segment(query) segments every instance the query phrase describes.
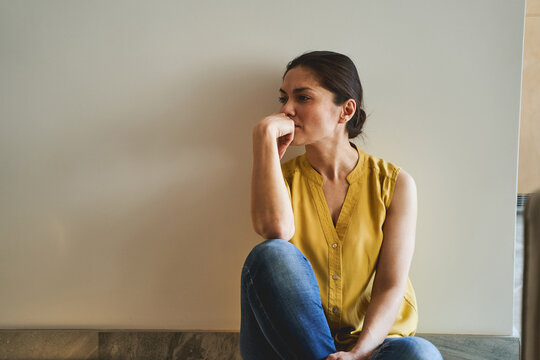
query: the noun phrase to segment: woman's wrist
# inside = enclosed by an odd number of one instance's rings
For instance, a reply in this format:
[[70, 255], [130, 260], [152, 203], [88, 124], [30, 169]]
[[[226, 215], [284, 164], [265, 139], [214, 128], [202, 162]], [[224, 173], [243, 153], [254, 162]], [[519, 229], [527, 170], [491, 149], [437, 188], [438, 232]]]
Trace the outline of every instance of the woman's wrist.
[[355, 359], [360, 360], [366, 360], [370, 359], [371, 355], [373, 351], [369, 351], [364, 348], [365, 347], [359, 347], [357, 346], [350, 350], [350, 353], [352, 353]]
[[[266, 124], [257, 124], [253, 130], [253, 139], [252, 143], [253, 147], [253, 152], [255, 157], [264, 156], [261, 154], [266, 154], [266, 156], [278, 156], [277, 139], [273, 134], [273, 130], [270, 125]], [[269, 155], [269, 152], [273, 154], [274, 155]]]
[[266, 122], [262, 121], [255, 125], [253, 129], [253, 137], [259, 139], [269, 139], [276, 140], [277, 136], [275, 135], [276, 131], [272, 125]]

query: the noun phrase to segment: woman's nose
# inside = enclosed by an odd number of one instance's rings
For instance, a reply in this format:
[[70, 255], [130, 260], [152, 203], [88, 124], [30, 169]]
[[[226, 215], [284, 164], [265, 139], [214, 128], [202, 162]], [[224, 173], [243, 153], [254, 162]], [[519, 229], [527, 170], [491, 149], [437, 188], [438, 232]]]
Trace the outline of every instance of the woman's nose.
[[283, 104], [281, 108], [281, 112], [284, 113], [289, 116], [294, 116], [294, 108], [292, 103], [288, 102], [284, 104]]

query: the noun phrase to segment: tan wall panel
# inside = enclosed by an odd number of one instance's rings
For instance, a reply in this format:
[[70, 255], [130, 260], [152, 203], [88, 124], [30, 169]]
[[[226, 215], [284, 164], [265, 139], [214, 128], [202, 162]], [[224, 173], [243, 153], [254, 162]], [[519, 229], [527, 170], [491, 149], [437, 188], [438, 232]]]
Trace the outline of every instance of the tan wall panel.
[[540, 0], [526, 0], [526, 14], [529, 15], [540, 15]]
[[531, 193], [540, 188], [540, 4], [540, 0], [530, 1], [527, 11], [528, 13], [525, 20], [525, 32], [522, 89], [522, 97], [520, 131], [519, 159], [518, 180], [518, 193]]

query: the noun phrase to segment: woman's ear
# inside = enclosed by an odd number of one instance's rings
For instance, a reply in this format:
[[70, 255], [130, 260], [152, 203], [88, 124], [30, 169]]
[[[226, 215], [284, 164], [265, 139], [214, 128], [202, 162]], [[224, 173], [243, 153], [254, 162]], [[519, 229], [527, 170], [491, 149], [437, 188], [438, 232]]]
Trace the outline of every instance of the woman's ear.
[[356, 104], [355, 100], [352, 99], [348, 99], [342, 106], [342, 110], [340, 118], [340, 122], [345, 122], [345, 123], [351, 119], [354, 115], [356, 110]]

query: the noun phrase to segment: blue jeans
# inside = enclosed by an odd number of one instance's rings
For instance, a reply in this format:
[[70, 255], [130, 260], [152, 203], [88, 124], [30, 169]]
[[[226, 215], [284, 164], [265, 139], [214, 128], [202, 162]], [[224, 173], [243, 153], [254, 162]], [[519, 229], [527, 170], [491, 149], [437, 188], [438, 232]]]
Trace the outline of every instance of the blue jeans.
[[[240, 350], [243, 360], [290, 359], [309, 360], [313, 359], [324, 360], [330, 354], [337, 352], [332, 335], [322, 306], [318, 284], [311, 265], [298, 248], [289, 242], [281, 239], [269, 239], [255, 246], [247, 257], [243, 266], [241, 277], [241, 313]], [[386, 338], [371, 356], [372, 360], [400, 360], [419, 359], [440, 360], [442, 356], [433, 344], [422, 338], [413, 336], [397, 338]]]

